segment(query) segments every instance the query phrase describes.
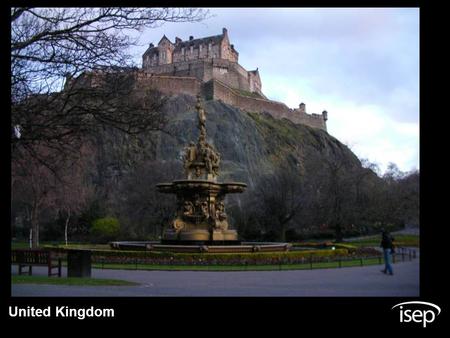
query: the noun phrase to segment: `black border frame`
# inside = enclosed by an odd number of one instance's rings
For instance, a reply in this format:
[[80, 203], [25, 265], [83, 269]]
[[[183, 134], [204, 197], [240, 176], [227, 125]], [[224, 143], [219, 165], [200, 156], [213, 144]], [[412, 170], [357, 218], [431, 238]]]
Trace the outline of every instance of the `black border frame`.
[[[132, 329], [145, 329], [148, 334], [157, 334], [159, 328], [165, 328], [172, 334], [177, 328], [199, 334], [204, 333], [204, 325], [212, 325], [214, 332], [228, 332], [239, 333], [264, 331], [270, 327], [277, 329], [277, 335], [289, 328], [299, 334], [310, 334], [319, 333], [328, 328], [337, 333], [349, 333], [359, 326], [366, 330], [357, 332], [365, 334], [377, 328], [420, 328], [419, 326], [399, 324], [398, 315], [390, 308], [400, 302], [415, 300], [432, 302], [442, 307], [442, 313], [429, 328], [442, 327], [447, 323], [448, 299], [445, 292], [446, 288], [444, 250], [446, 246], [445, 229], [445, 195], [439, 196], [439, 188], [445, 193], [444, 186], [445, 154], [442, 150], [447, 136], [441, 110], [434, 107], [443, 93], [438, 92], [446, 86], [436, 83], [444, 68], [440, 63], [447, 54], [441, 51], [438, 36], [444, 30], [445, 18], [439, 19], [439, 14], [444, 15], [444, 8], [432, 7], [423, 1], [404, 1], [397, 0], [364, 2], [352, 1], [307, 1], [288, 3], [282, 1], [275, 3], [277, 7], [420, 7], [420, 206], [421, 237], [420, 268], [420, 298], [400, 297], [361, 297], [255, 298], [234, 297], [218, 298], [176, 298], [102, 298], [83, 297], [77, 298], [33, 298], [11, 297], [8, 278], [10, 271], [10, 228], [3, 230], [2, 243], [3, 282], [2, 293], [2, 312], [12, 326], [18, 327], [19, 320], [8, 316], [8, 306], [13, 305], [44, 307], [50, 305], [113, 307], [116, 313], [115, 319], [56, 319], [63, 323], [68, 320], [74, 323], [98, 322], [109, 326], [116, 322], [127, 321]], [[5, 199], [2, 205], [3, 215], [10, 215], [10, 155], [9, 136], [10, 76], [9, 55], [2, 53], [3, 77], [5, 88], [2, 92], [4, 96], [2, 102], [5, 106], [2, 116], [1, 133], [2, 167], [2, 194]], [[205, 1], [170, 1], [152, 1], [155, 6], [241, 7], [275, 7], [264, 3], [233, 4], [229, 2], [221, 6], [215, 2], [213, 6]], [[9, 46], [9, 6], [29, 5], [32, 1], [15, 1], [3, 7], [3, 26], [5, 33], [1, 35], [5, 46]], [[115, 6], [148, 5], [134, 0], [115, 4]], [[81, 1], [71, 6], [94, 6], [93, 2]], [[60, 4], [43, 1], [38, 6], [62, 6]], [[114, 5], [109, 2], [96, 0], [95, 6]], [[53, 319], [43, 318], [39, 322], [44, 325]], [[305, 332], [306, 327], [313, 327], [314, 331]], [[36, 323], [39, 319], [29, 319]]]

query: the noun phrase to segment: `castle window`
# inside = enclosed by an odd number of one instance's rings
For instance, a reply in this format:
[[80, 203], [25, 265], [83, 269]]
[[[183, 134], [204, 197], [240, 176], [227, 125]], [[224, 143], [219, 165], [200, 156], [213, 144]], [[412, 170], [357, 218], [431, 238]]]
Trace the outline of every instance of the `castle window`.
[[202, 46], [200, 43], [199, 48], [199, 55], [202, 51]]
[[190, 53], [193, 54], [193, 46], [190, 46]]
[[185, 55], [185, 49], [183, 46], [181, 50], [182, 55]]

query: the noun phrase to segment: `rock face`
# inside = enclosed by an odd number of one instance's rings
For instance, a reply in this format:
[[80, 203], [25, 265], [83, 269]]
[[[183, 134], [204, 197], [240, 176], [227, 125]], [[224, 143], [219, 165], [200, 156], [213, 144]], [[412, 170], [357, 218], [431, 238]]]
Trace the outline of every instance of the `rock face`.
[[[270, 114], [250, 113], [244, 112], [220, 101], [210, 101], [204, 102], [207, 118], [208, 141], [216, 148], [221, 155], [221, 179], [245, 182], [251, 187], [254, 183], [252, 178], [259, 174], [271, 172], [276, 165], [282, 164], [296, 167], [300, 170], [305, 170], [309, 161], [320, 161], [332, 156], [342, 159], [350, 167], [361, 167], [360, 160], [344, 145], [325, 131], [294, 123], [286, 119], [275, 119]], [[159, 133], [153, 153], [154, 159], [165, 161], [179, 160], [181, 166], [183, 147], [191, 141], [195, 141], [198, 137], [194, 97], [185, 95], [172, 96], [166, 106], [165, 111], [168, 121], [165, 133]]]

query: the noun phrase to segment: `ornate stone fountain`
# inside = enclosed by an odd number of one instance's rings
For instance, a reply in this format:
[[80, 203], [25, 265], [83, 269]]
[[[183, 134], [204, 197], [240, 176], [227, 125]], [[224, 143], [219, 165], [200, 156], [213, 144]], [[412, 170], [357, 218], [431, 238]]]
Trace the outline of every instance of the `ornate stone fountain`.
[[162, 244], [239, 244], [238, 237], [236, 230], [230, 229], [224, 201], [226, 195], [232, 193], [242, 193], [246, 187], [246, 183], [235, 182], [219, 183], [217, 179], [220, 171], [220, 155], [214, 147], [207, 142], [206, 123], [206, 113], [201, 104], [200, 98], [198, 95], [196, 107], [198, 114], [198, 125], [200, 133], [197, 143], [192, 142], [185, 148], [184, 165], [186, 179], [173, 181], [172, 183], [162, 183], [157, 185], [158, 192], [167, 193], [172, 193], [177, 195], [177, 213], [170, 225], [165, 231], [162, 238]]
[[111, 248], [125, 250], [145, 250], [149, 251], [231, 253], [288, 251], [291, 244], [285, 243], [239, 242], [236, 230], [230, 228], [225, 208], [225, 195], [232, 193], [242, 193], [246, 188], [246, 183], [232, 182], [221, 183], [217, 181], [220, 170], [220, 155], [214, 147], [207, 142], [206, 123], [206, 113], [201, 104], [200, 98], [198, 95], [196, 107], [198, 114], [198, 125], [200, 133], [197, 143], [192, 142], [184, 149], [184, 161], [185, 179], [176, 180], [171, 183], [161, 183], [156, 186], [159, 192], [177, 194], [177, 209], [176, 214], [168, 227], [164, 231], [161, 242], [149, 241], [123, 241], [110, 243]]

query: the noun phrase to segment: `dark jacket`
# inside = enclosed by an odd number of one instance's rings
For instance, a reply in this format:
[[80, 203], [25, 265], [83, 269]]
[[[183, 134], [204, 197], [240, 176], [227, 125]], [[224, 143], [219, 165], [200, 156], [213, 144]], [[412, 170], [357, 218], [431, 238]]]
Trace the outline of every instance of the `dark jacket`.
[[394, 247], [393, 243], [394, 239], [390, 234], [384, 233], [382, 235], [382, 240], [380, 246], [384, 249], [393, 249]]

